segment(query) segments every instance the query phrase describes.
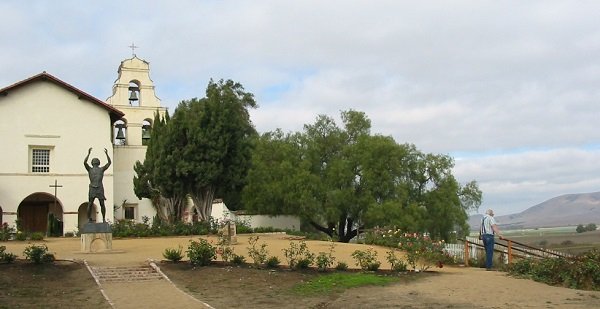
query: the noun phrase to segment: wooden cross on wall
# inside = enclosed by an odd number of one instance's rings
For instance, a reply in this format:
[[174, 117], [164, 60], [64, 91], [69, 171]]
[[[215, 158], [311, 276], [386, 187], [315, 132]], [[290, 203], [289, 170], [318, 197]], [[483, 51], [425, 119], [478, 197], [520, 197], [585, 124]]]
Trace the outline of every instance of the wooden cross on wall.
[[57, 195], [57, 188], [62, 187], [63, 187], [62, 185], [58, 185], [57, 182], [56, 178], [55, 181], [54, 185], [49, 185], [49, 187], [53, 187], [54, 189], [54, 201], [56, 207]]

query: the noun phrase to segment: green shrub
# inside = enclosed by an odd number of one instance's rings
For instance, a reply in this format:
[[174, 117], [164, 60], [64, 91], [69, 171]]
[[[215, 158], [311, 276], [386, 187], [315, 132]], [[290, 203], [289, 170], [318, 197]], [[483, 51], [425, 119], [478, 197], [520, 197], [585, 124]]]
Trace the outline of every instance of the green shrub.
[[74, 232], [66, 232], [64, 235], [64, 237], [75, 237], [76, 233]]
[[235, 222], [236, 226], [236, 233], [239, 234], [247, 234], [255, 232], [253, 230], [247, 222], [241, 222], [237, 221]]
[[266, 261], [266, 266], [269, 268], [276, 268], [279, 266], [280, 262], [279, 258], [275, 256], [270, 256]]
[[231, 245], [230, 241], [223, 233], [219, 233], [218, 236], [219, 236], [217, 244], [217, 251], [218, 255], [220, 255], [222, 260], [225, 262], [229, 262], [233, 256], [234, 254], [234, 249]]
[[573, 260], [565, 285], [574, 288], [592, 290], [600, 290], [600, 250], [594, 249], [579, 255]]
[[389, 263], [390, 263], [392, 271], [403, 272], [407, 270], [407, 263], [403, 261], [403, 260], [396, 256], [396, 250], [394, 249], [390, 249], [390, 250], [386, 252], [386, 258]]
[[282, 232], [283, 230], [272, 227], [268, 226], [270, 227], [257, 227], [253, 229], [253, 232], [256, 233], [267, 233]]
[[30, 235], [30, 239], [33, 241], [40, 241], [44, 239], [44, 234], [40, 232], [35, 232]]
[[5, 246], [0, 246], [0, 261], [6, 263], [11, 263], [15, 261], [17, 256], [14, 254], [9, 252], [5, 252], [6, 248]]
[[257, 266], [261, 265], [266, 262], [268, 253], [266, 249], [267, 244], [266, 243], [262, 243], [259, 248], [257, 248], [257, 244], [259, 239], [259, 236], [253, 236], [248, 239], [250, 240], [249, 241], [250, 247], [247, 247], [249, 257], [252, 259], [256, 267]]
[[330, 248], [328, 252], [319, 252], [319, 253], [316, 258], [316, 265], [318, 270], [320, 271], [324, 271], [331, 267], [333, 265], [335, 261], [335, 257], [333, 255], [335, 244], [333, 241], [330, 241]]
[[163, 253], [163, 257], [170, 261], [175, 262], [179, 262], [183, 257], [182, 251], [182, 247], [180, 246], [179, 245], [177, 249], [171, 248], [167, 248]]
[[[356, 261], [356, 265], [361, 267], [362, 270], [369, 270], [374, 267], [374, 264], [378, 264], [377, 259], [377, 253], [373, 248], [369, 248], [366, 250], [355, 250], [351, 255]], [[379, 265], [377, 265], [378, 269]]]
[[345, 271], [349, 268], [348, 267], [347, 263], [343, 262], [338, 262], [335, 268], [336, 270], [341, 271]]
[[370, 263], [367, 268], [368, 271], [377, 271], [379, 268], [381, 263], [378, 261], [376, 262]]
[[298, 260], [295, 266], [296, 269], [308, 269], [312, 264], [314, 260], [312, 257], [305, 257]]
[[23, 232], [17, 231], [19, 232], [16, 232], [15, 236], [15, 240], [19, 241], [23, 241], [27, 240], [28, 234]]
[[444, 241], [434, 241], [426, 235], [417, 233], [396, 233], [396, 238], [398, 241], [398, 248], [406, 253], [407, 257], [407, 264], [411, 266], [413, 270], [419, 270], [424, 271], [446, 259], [446, 254], [444, 250]]
[[199, 239], [199, 241], [190, 240], [190, 244], [187, 251], [187, 254], [191, 264], [195, 266], [206, 266], [210, 264], [212, 260], [216, 259], [216, 248], [204, 239]]
[[49, 263], [55, 260], [53, 253], [48, 253], [48, 249], [46, 245], [38, 245], [34, 244], [25, 248], [24, 253], [26, 259], [31, 261], [35, 264]]
[[8, 223], [4, 222], [6, 223], [3, 223], [1, 228], [0, 229], [0, 241], [8, 241], [12, 236], [15, 232], [15, 228], [8, 225]]
[[376, 229], [365, 234], [365, 243], [370, 244], [374, 244], [394, 248], [398, 248], [406, 253], [406, 259], [407, 263], [414, 270], [418, 269], [424, 271], [434, 265], [442, 266], [445, 261], [449, 262], [453, 261], [444, 250], [445, 245], [444, 241], [435, 241], [426, 234], [418, 233], [409, 233], [396, 229]]
[[233, 254], [231, 258], [231, 262], [236, 265], [240, 265], [244, 264], [246, 260], [244, 256], [235, 254]]
[[300, 260], [303, 260], [303, 266], [308, 262], [310, 266], [314, 260], [314, 255], [308, 249], [306, 244], [304, 240], [302, 240], [297, 243], [293, 242], [290, 242], [290, 248], [283, 248], [284, 255], [289, 265], [290, 269], [296, 269]]
[[595, 249], [571, 259], [560, 258], [526, 259], [519, 260], [511, 264], [508, 269], [508, 273], [513, 276], [522, 277], [549, 284], [579, 289], [594, 290], [600, 289], [600, 251]]
[[510, 264], [508, 268], [508, 273], [514, 276], [521, 277], [530, 278], [531, 274], [533, 274], [535, 267], [536, 260], [532, 258], [525, 258], [523, 259], [519, 259]]

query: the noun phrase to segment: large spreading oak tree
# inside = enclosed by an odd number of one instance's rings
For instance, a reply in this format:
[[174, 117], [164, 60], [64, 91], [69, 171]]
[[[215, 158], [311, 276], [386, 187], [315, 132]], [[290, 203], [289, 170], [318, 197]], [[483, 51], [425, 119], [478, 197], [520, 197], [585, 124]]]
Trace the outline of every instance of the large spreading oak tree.
[[338, 127], [331, 117], [320, 115], [314, 123], [305, 125], [303, 131], [286, 134], [279, 130], [262, 134], [258, 139], [253, 157], [253, 164], [248, 176], [248, 183], [243, 190], [242, 199], [246, 209], [257, 213], [273, 215], [280, 214], [297, 215], [316, 229], [342, 242], [348, 242], [357, 235], [360, 230], [377, 226], [394, 226], [414, 231], [426, 231], [436, 238], [448, 239], [451, 231], [457, 228], [467, 231], [466, 219], [468, 210], [477, 208], [481, 202], [481, 193], [474, 181], [462, 187], [452, 175], [453, 161], [448, 155], [423, 154], [412, 145], [396, 143], [392, 137], [370, 134], [371, 123], [364, 113], [352, 110], [341, 112], [343, 127]]

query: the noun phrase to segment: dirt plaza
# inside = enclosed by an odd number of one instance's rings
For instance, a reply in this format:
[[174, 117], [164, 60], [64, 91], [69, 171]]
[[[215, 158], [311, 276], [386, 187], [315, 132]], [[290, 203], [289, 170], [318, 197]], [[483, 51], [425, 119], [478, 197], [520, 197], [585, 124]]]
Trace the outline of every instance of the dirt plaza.
[[[114, 308], [305, 308], [523, 308], [583, 308], [600, 307], [600, 291], [583, 291], [551, 286], [525, 279], [512, 278], [501, 272], [487, 272], [481, 269], [458, 266], [446, 266], [442, 268], [432, 268], [422, 277], [410, 282], [403, 282], [382, 287], [365, 287], [350, 289], [325, 299], [304, 299], [283, 294], [279, 297], [262, 285], [284, 285], [298, 279], [296, 272], [289, 272], [289, 278], [275, 278], [266, 270], [254, 272], [232, 268], [209, 267], [193, 273], [197, 280], [206, 284], [206, 289], [191, 288], [179, 275], [187, 273], [173, 270], [161, 262], [164, 249], [182, 247], [184, 252], [191, 240], [196, 240], [200, 236], [126, 239], [113, 239], [113, 251], [101, 253], [82, 253], [80, 238], [49, 238], [43, 241], [58, 260], [71, 260], [84, 261], [91, 267], [120, 267], [144, 265], [154, 262], [171, 280], [155, 280], [144, 282], [102, 282], [97, 288]], [[282, 250], [295, 240], [284, 234], [260, 234], [259, 243], [266, 243], [270, 255], [278, 256], [281, 261], [285, 261]], [[336, 260], [345, 262], [351, 267], [356, 267], [351, 255], [354, 250], [369, 248], [365, 245], [336, 243], [334, 253]], [[30, 243], [12, 241], [0, 243], [7, 247], [7, 251], [22, 256], [23, 249]], [[310, 252], [329, 251], [330, 242], [306, 240]], [[247, 254], [249, 235], [238, 235], [238, 243], [233, 247], [237, 254]], [[380, 269], [388, 269], [389, 265], [385, 260], [385, 248], [374, 247], [382, 264]], [[217, 238], [213, 236], [201, 236], [216, 244]], [[281, 298], [280, 302], [268, 300], [274, 298]]]

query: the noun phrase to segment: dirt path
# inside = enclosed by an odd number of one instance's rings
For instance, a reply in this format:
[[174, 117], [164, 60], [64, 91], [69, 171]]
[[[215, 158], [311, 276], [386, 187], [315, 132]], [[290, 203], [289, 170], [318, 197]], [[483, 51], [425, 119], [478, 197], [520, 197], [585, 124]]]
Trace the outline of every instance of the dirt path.
[[[531, 281], [509, 277], [501, 272], [487, 272], [477, 268], [445, 267], [432, 270], [437, 274], [414, 282], [383, 287], [371, 287], [349, 290], [322, 307], [329, 308], [362, 308], [375, 306], [379, 308], [574, 308], [600, 308], [600, 292], [584, 291], [553, 287]], [[163, 259], [162, 254], [166, 248], [187, 248], [190, 240], [196, 240], [199, 236], [184, 237], [126, 239], [113, 239], [113, 252], [92, 254], [80, 253], [80, 239], [50, 238], [44, 242], [58, 259], [86, 260], [92, 267], [147, 265], [151, 260], [158, 261]], [[161, 281], [101, 284], [103, 289], [116, 308], [207, 308], [202, 303], [181, 291], [165, 280]], [[266, 241], [269, 255], [275, 255], [285, 262], [281, 249], [289, 247], [290, 240], [286, 235], [278, 234], [260, 235], [259, 244]], [[365, 245], [337, 243], [334, 253], [338, 261], [343, 261], [355, 268], [351, 253]], [[329, 242], [307, 241], [308, 248], [314, 253], [329, 251]], [[17, 242], [3, 242], [8, 251], [20, 255], [29, 243]], [[247, 254], [248, 235], [238, 236], [238, 245], [234, 246], [236, 254]], [[376, 248], [383, 269], [390, 268], [385, 259], [385, 248]], [[218, 240], [214, 237], [207, 237], [213, 243]], [[245, 307], [243, 301], [239, 305]]]
[[365, 308], [360, 306], [371, 303], [377, 303], [377, 308], [558, 308], [600, 308], [600, 292], [584, 291], [555, 287], [525, 279], [518, 279], [508, 276], [502, 272], [490, 272], [476, 268], [452, 267], [446, 267], [436, 271], [440, 274], [414, 282], [383, 287], [367, 287], [361, 290], [359, 295], [355, 295], [351, 290], [346, 292], [340, 297], [329, 304], [329, 308]]

